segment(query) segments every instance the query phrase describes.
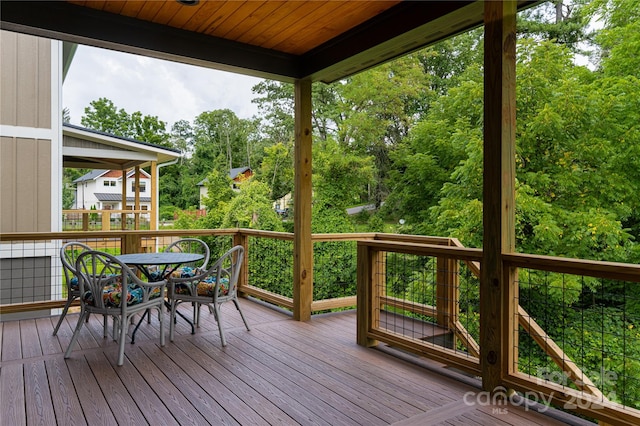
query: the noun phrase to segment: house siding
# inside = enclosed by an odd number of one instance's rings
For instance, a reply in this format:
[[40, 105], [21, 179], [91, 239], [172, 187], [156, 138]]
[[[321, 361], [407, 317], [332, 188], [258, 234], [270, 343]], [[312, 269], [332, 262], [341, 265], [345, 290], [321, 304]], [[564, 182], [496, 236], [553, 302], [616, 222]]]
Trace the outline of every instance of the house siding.
[[0, 137], [0, 144], [0, 206], [0, 232], [28, 232], [32, 231], [43, 232], [51, 231], [52, 218], [51, 213], [52, 207], [50, 186], [51, 176], [51, 140], [45, 140], [25, 138]]
[[0, 123], [3, 127], [0, 138], [0, 232], [52, 231], [52, 198], [58, 194], [52, 194], [53, 133], [52, 128], [52, 42], [46, 39], [0, 30]]
[[2, 94], [0, 98], [0, 124], [14, 126], [51, 129], [51, 40], [4, 31], [0, 31], [0, 90]]

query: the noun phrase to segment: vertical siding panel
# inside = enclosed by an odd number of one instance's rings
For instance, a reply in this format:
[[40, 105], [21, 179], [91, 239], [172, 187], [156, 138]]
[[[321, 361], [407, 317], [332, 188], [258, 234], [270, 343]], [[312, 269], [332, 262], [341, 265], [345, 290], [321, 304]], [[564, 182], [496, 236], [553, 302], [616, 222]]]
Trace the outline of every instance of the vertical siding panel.
[[15, 231], [15, 216], [16, 194], [16, 189], [14, 185], [15, 170], [17, 165], [16, 158], [16, 142], [14, 138], [8, 137], [1, 137], [0, 140], [0, 232], [10, 232]]
[[17, 191], [15, 195], [16, 206], [19, 206], [19, 214], [16, 215], [16, 232], [28, 232], [36, 229], [36, 223], [35, 218], [37, 210], [36, 201], [36, 196], [37, 192], [36, 188], [37, 182], [35, 178], [37, 171], [37, 158], [36, 143], [35, 139], [18, 138], [16, 149], [16, 163], [20, 165], [17, 169], [13, 177], [13, 181], [17, 187]]
[[33, 172], [36, 173], [36, 186], [33, 191], [35, 202], [34, 210], [37, 232], [50, 232], [52, 220], [52, 197], [61, 196], [63, 194], [51, 194], [51, 180], [52, 172], [51, 167], [52, 163], [51, 152], [52, 141], [48, 140], [37, 140], [37, 169]]
[[17, 112], [17, 125], [25, 127], [36, 127], [37, 91], [37, 46], [38, 39], [34, 37], [19, 36], [17, 42], [17, 55], [18, 71], [16, 79], [17, 95], [17, 102], [15, 107]]
[[51, 117], [51, 95], [52, 91], [51, 82], [51, 48], [52, 42], [48, 39], [38, 38], [38, 50], [37, 54], [38, 58], [37, 90], [37, 118], [36, 127], [45, 128], [52, 128]]
[[16, 126], [16, 114], [17, 96], [16, 92], [17, 60], [17, 34], [5, 31], [0, 31], [0, 124]]

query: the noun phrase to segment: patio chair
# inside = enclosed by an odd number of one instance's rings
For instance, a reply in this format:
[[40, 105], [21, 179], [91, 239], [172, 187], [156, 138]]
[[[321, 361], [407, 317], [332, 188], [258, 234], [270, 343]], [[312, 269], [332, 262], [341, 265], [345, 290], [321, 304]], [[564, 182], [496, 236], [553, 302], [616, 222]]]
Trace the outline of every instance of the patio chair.
[[82, 253], [77, 257], [76, 268], [79, 284], [81, 307], [81, 313], [74, 332], [64, 357], [69, 358], [72, 349], [76, 342], [85, 319], [89, 314], [94, 313], [113, 317], [114, 321], [113, 330], [113, 338], [119, 342], [117, 365], [121, 366], [124, 361], [124, 346], [129, 324], [133, 315], [154, 308], [159, 309], [160, 337], [160, 345], [164, 347], [164, 316], [162, 310], [164, 300], [163, 296], [166, 286], [166, 280], [154, 282], [145, 282], [138, 278], [135, 272], [111, 254], [90, 250]]
[[[173, 242], [165, 248], [164, 252], [172, 252], [195, 253], [203, 254], [205, 258], [191, 264], [186, 264], [175, 270], [171, 274], [172, 276], [181, 277], [186, 277], [193, 276], [207, 269], [210, 258], [210, 250], [207, 244], [202, 240], [194, 238], [185, 238]], [[162, 275], [163, 271], [156, 267], [150, 274], [150, 279], [157, 280], [164, 278]]]
[[91, 247], [79, 242], [68, 242], [61, 247], [60, 254], [67, 291], [67, 301], [64, 307], [57, 324], [54, 329], [53, 333], [54, 337], [57, 333], [66, 315], [71, 304], [80, 297], [79, 285], [75, 267], [76, 260], [79, 254], [84, 251], [91, 250]]
[[194, 325], [198, 326], [200, 319], [200, 305], [208, 305], [213, 311], [214, 317], [218, 324], [222, 346], [226, 346], [226, 342], [223, 329], [220, 306], [224, 303], [232, 300], [242, 319], [247, 330], [251, 330], [239, 305], [237, 294], [237, 284], [244, 257], [244, 248], [239, 245], [229, 250], [214, 263], [211, 267], [200, 274], [190, 277], [168, 277], [168, 297], [171, 307], [170, 334], [170, 340], [173, 341], [174, 335], [176, 311], [179, 304], [185, 302], [194, 303], [197, 307], [194, 311]]

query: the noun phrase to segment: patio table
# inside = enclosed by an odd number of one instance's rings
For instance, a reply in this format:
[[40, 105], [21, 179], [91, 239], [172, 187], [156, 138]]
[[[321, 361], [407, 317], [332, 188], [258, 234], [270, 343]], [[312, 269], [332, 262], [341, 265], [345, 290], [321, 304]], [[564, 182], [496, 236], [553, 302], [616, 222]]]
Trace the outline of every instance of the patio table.
[[[160, 271], [160, 278], [165, 279], [183, 264], [195, 262], [204, 258], [204, 255], [197, 253], [169, 252], [160, 252], [158, 253], [141, 253], [125, 254], [116, 256], [117, 259], [130, 266], [134, 266], [144, 274], [150, 282], [152, 280], [151, 275], [150, 266], [158, 266], [162, 268]], [[135, 344], [135, 335], [146, 315], [151, 315], [147, 310], [144, 315], [141, 317], [132, 334], [131, 344]], [[190, 324], [193, 335], [195, 331], [193, 323], [178, 311], [177, 314]], [[165, 306], [170, 309], [169, 303], [165, 300]]]

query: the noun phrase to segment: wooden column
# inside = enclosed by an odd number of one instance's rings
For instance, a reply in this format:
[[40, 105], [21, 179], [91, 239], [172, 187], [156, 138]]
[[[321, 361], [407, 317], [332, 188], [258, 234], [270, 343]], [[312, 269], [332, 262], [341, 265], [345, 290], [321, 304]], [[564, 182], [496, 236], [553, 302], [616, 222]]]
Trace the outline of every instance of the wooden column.
[[134, 229], [139, 231], [140, 227], [140, 194], [140, 167], [136, 166], [134, 169], [134, 209], [137, 213], [134, 213]]
[[514, 339], [514, 320], [516, 313], [514, 309], [516, 290], [514, 274], [503, 268], [502, 253], [514, 252], [515, 246], [515, 93], [516, 1], [486, 1], [484, 5], [485, 17], [484, 62], [484, 156], [483, 205], [483, 258], [481, 268], [480, 297], [480, 358], [484, 390], [492, 391], [502, 384], [501, 379], [513, 369]]
[[295, 144], [294, 155], [295, 177], [294, 202], [294, 238], [293, 247], [294, 253], [293, 316], [295, 320], [306, 321], [310, 319], [313, 296], [313, 246], [311, 238], [312, 192], [312, 109], [311, 90], [312, 84], [310, 80], [295, 80]]
[[121, 218], [121, 228], [122, 230], [126, 230], [126, 222], [127, 218], [126, 213], [126, 196], [127, 190], [126, 192], [127, 178], [127, 169], [123, 169], [122, 172], [122, 201], [121, 205], [122, 209]]
[[150, 166], [151, 184], [151, 194], [150, 217], [149, 219], [150, 223], [150, 230], [157, 230], [157, 223], [159, 215], [159, 200], [157, 196], [157, 190], [159, 183], [159, 175], [157, 166], [157, 162], [153, 161]]

